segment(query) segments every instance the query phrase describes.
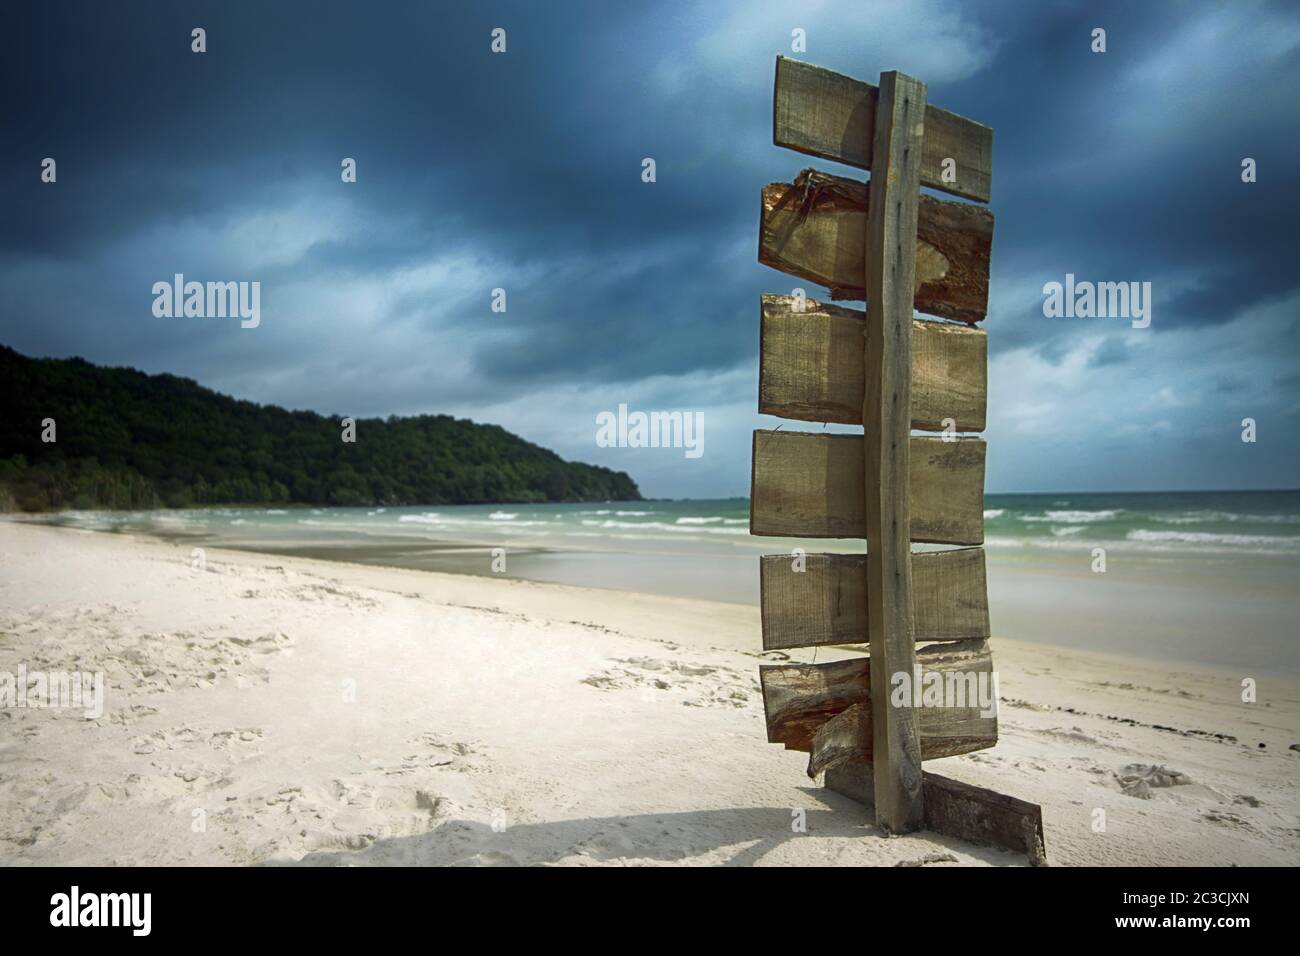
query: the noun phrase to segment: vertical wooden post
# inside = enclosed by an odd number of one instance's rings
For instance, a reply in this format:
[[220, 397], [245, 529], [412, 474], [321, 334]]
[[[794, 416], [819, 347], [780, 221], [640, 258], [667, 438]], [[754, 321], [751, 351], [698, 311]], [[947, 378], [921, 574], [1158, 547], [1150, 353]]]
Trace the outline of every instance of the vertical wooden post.
[[921, 753], [915, 709], [891, 706], [892, 675], [904, 672], [912, 682], [915, 658], [910, 551], [909, 453], [910, 422], [911, 340], [920, 171], [927, 91], [924, 83], [896, 71], [882, 73], [876, 112], [866, 239], [865, 285], [867, 305], [864, 406], [868, 632], [870, 636], [874, 793], [877, 825], [898, 834], [923, 826]]

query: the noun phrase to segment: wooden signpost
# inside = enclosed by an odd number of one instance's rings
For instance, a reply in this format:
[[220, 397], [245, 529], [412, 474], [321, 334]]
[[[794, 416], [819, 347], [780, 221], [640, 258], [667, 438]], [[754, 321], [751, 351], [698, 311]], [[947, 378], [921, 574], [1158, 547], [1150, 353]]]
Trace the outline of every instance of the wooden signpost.
[[[796, 420], [863, 425], [862, 434], [759, 430], [754, 433], [750, 532], [761, 536], [866, 538], [867, 554], [766, 555], [760, 560], [763, 649], [868, 644], [869, 657], [818, 664], [774, 665], [760, 667], [769, 741], [809, 753], [809, 776], [826, 773], [826, 786], [874, 806], [877, 824], [891, 834], [926, 828], [1025, 852], [1034, 864], [1045, 860], [1040, 807], [923, 771], [922, 761], [992, 747], [998, 735], [983, 544], [984, 441], [956, 434], [983, 431], [986, 418], [987, 335], [973, 326], [986, 315], [993, 216], [982, 206], [921, 195], [921, 185], [984, 203], [990, 198], [992, 130], [929, 104], [925, 84], [898, 72], [883, 73], [877, 86], [778, 56], [774, 103], [775, 144], [872, 171], [870, 184], [806, 169], [791, 183], [763, 189], [758, 261], [828, 288], [832, 299], [864, 300], [865, 313], [794, 296], [762, 296], [759, 411]], [[913, 553], [912, 542], [965, 546]], [[914, 309], [946, 321], [914, 320]], [[912, 431], [943, 432], [942, 437], [912, 436]]]

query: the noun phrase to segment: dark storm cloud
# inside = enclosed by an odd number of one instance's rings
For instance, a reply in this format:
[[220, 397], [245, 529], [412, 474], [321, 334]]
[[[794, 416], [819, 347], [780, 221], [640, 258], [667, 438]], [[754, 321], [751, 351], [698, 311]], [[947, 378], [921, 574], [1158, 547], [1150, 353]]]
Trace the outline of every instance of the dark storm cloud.
[[[25, 351], [184, 373], [255, 399], [381, 413], [442, 410], [449, 402], [524, 402], [532, 389], [690, 379], [698, 396], [708, 375], [753, 365], [757, 294], [800, 284], [755, 263], [758, 192], [764, 182], [789, 178], [810, 160], [770, 145], [772, 57], [788, 49], [790, 24], [809, 26], [809, 60], [863, 77], [894, 66], [931, 78], [930, 100], [995, 128], [993, 354], [1028, 346], [1049, 362], [1063, 362], [1093, 327], [1043, 319], [1041, 285], [1072, 272], [1082, 279], [1152, 281], [1156, 312], [1151, 333], [1220, 325], [1297, 289], [1290, 232], [1300, 201], [1288, 182], [1300, 159], [1290, 99], [1300, 77], [1295, 46], [1270, 47], [1269, 24], [1286, 21], [1282, 3], [1223, 9], [1171, 4], [947, 4], [935, 0], [916, 10], [897, 4], [807, 10], [803, 5], [422, 2], [371, 8], [351, 3], [19, 3], [5, 9], [0, 130], [0, 274], [7, 288], [0, 340]], [[177, 271], [199, 279], [260, 278], [268, 320], [256, 335], [151, 320], [147, 289]], [[1139, 353], [1115, 337], [1090, 353], [1093, 367], [1123, 366]], [[1259, 160], [1260, 182], [1247, 186], [1238, 178], [1243, 155]], [[38, 183], [42, 157], [58, 158], [58, 187]], [[509, 53], [489, 54], [489, 30], [507, 27]], [[510, 298], [506, 314], [488, 311], [490, 289], [502, 286]], [[359, 182], [339, 183], [341, 157], [357, 158]], [[1093, 26], [1108, 29], [1108, 53], [1088, 51]], [[206, 28], [209, 53], [190, 53], [191, 27]], [[658, 182], [640, 182], [644, 156], [656, 159]], [[886, 50], [869, 46], [878, 35], [902, 37]], [[1277, 346], [1296, 357], [1294, 335]]]
[[1113, 337], [1104, 341], [1094, 354], [1090, 358], [1090, 364], [1094, 367], [1102, 367], [1112, 365], [1121, 364], [1128, 360], [1131, 350], [1123, 338]]
[[[8, 140], [27, 146], [7, 154], [6, 187], [18, 224], [5, 232], [6, 251], [16, 259], [75, 260], [160, 222], [223, 221], [266, 206], [287, 188], [338, 190], [338, 159], [355, 155], [361, 170], [356, 192], [374, 220], [393, 222], [400, 232], [341, 237], [312, 247], [288, 271], [356, 274], [389, 268], [453, 246], [489, 251], [494, 260], [524, 270], [561, 259], [584, 264], [564, 271], [567, 288], [521, 288], [500, 276], [519, 304], [546, 306], [544, 329], [537, 308], [509, 353], [484, 355], [479, 371], [490, 377], [551, 376], [568, 364], [616, 377], [644, 372], [647, 359], [662, 358], [661, 373], [734, 360], [735, 329], [717, 321], [691, 330], [702, 338], [716, 330], [716, 347], [656, 348], [666, 321], [683, 321], [680, 304], [717, 287], [718, 275], [706, 273], [719, 232], [752, 225], [752, 182], [738, 193], [708, 185], [710, 174], [738, 180], [726, 169], [681, 174], [698, 151], [675, 111], [635, 80], [649, 52], [626, 47], [639, 30], [608, 3], [490, 9], [450, 4], [409, 5], [398, 20], [364, 15], [349, 5], [213, 8], [191, 13], [169, 4], [121, 18], [102, 5], [20, 12], [20, 56], [9, 64], [20, 97]], [[26, 173], [47, 153], [61, 162], [56, 196]], [[510, 24], [508, 56], [486, 56], [489, 29], [496, 23]], [[639, 180], [640, 160], [652, 154], [667, 185], [646, 186]], [[208, 31], [209, 53], [198, 57], [188, 50], [189, 28], [201, 22]], [[76, 345], [94, 355], [93, 339]]]

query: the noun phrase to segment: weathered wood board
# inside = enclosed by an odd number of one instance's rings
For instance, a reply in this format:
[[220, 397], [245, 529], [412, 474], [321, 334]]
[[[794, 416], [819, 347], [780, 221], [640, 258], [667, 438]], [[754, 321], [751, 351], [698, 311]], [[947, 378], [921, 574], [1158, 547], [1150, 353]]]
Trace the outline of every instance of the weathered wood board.
[[[864, 169], [872, 169], [874, 124], [879, 87], [817, 66], [778, 56], [774, 91], [773, 136], [775, 145]], [[990, 200], [992, 164], [992, 128], [932, 105], [927, 105], [924, 122], [925, 131], [919, 177], [922, 185], [983, 202]], [[945, 181], [943, 162], [950, 157], [955, 161], [955, 182]]]
[[[867, 183], [805, 169], [793, 184], [773, 183], [763, 189], [758, 259], [761, 263], [829, 288], [832, 299], [864, 300], [866, 296], [862, 262], [869, 253], [866, 227], [870, 189]], [[918, 311], [971, 324], [981, 321], [987, 313], [990, 260], [994, 219], [989, 209], [920, 195], [916, 237], [913, 306]]]
[[[926, 829], [975, 843], [994, 846], [1026, 854], [1029, 864], [1037, 866], [1047, 863], [1041, 807], [997, 792], [963, 783], [925, 770], [922, 777]], [[872, 774], [870, 763], [844, 763], [826, 770], [825, 785], [829, 789], [871, 807], [874, 801]]]
[[[915, 712], [918, 724], [920, 759], [927, 760], [958, 755], [996, 746], [996, 717], [982, 717], [977, 707], [961, 708], [918, 708]], [[814, 733], [810, 741], [807, 775], [812, 779], [831, 768], [847, 763], [874, 761], [874, 724], [872, 707], [869, 701], [854, 704], [821, 725]]]
[[[923, 82], [893, 70], [882, 74], [876, 112], [873, 157], [875, 172], [867, 214], [865, 254], [865, 298], [871, 304], [864, 349], [864, 515], [871, 559], [865, 566], [868, 630], [872, 661], [871, 691], [877, 707], [857, 705], [857, 728], [871, 740], [875, 775], [877, 823], [898, 834], [919, 827], [923, 821], [921, 782], [922, 746], [916, 707], [891, 705], [889, 694], [894, 673], [912, 674], [916, 666], [910, 544], [911, 529], [910, 458], [912, 316], [917, 262], [919, 179], [927, 90]], [[810, 771], [823, 751], [817, 741], [842, 715], [818, 730], [810, 757]]]
[[910, 484], [912, 541], [929, 543], [977, 545], [984, 542], [984, 488], [986, 444], [979, 438], [958, 438], [952, 441], [928, 437], [911, 437]]
[[[866, 319], [864, 312], [784, 295], [762, 295], [758, 412], [798, 420], [861, 425], [865, 375], [862, 351]], [[912, 320], [911, 427], [918, 430], [943, 431], [949, 419], [957, 432], [979, 432], [985, 428], [987, 385], [987, 334], [980, 329], [934, 321]]]
[[[759, 666], [769, 743], [781, 743], [789, 750], [810, 752], [819, 729], [859, 704], [869, 725], [871, 709], [870, 658], [863, 657], [823, 664]], [[997, 737], [997, 715], [982, 716], [980, 707], [969, 704], [978, 701], [965, 674], [992, 674], [992, 658], [987, 641], [968, 641], [955, 644], [931, 645], [917, 649], [916, 660], [923, 674], [942, 673], [945, 680], [945, 702], [955, 706], [917, 708], [923, 756], [927, 760], [993, 747]], [[871, 754], [870, 733], [862, 738], [867, 744], [862, 752]]]
[[874, 763], [875, 728], [872, 705], [857, 703], [824, 723], [814, 732], [810, 745], [807, 775], [814, 779], [829, 768], [853, 762]]
[[787, 750], [807, 752], [811, 749], [812, 737], [824, 723], [855, 704], [870, 702], [869, 658], [862, 657], [819, 664], [764, 665], [759, 666], [768, 742], [783, 744]]
[[[795, 557], [779, 554], [761, 556], [760, 568], [762, 634], [764, 650], [869, 643], [865, 570], [871, 556], [862, 554], [811, 554], [801, 556], [803, 571], [794, 570]], [[917, 643], [989, 638], [990, 630], [984, 549], [978, 547], [932, 552], [918, 552], [911, 554], [915, 639]]]
[[[777, 536], [867, 538], [863, 493], [865, 481], [863, 436], [759, 429], [754, 431], [751, 485], [751, 534]], [[911, 540], [915, 542], [974, 545], [983, 544], [983, 502], [985, 443], [979, 438], [958, 438], [950, 442], [938, 437], [911, 436], [910, 445]]]

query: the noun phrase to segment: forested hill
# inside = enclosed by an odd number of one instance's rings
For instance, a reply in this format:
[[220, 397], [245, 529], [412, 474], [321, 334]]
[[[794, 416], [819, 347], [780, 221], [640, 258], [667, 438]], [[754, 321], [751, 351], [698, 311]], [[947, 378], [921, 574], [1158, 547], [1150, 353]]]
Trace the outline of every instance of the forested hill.
[[[173, 375], [147, 375], [132, 369], [98, 367], [80, 359], [31, 359], [0, 345], [0, 510], [177, 507], [208, 504], [390, 505], [513, 502], [639, 500], [639, 490], [628, 474], [586, 464], [572, 463], [501, 428], [442, 415], [356, 420], [354, 443], [343, 442], [340, 418], [235, 400]], [[42, 442], [43, 420], [54, 419], [55, 442]]]

